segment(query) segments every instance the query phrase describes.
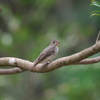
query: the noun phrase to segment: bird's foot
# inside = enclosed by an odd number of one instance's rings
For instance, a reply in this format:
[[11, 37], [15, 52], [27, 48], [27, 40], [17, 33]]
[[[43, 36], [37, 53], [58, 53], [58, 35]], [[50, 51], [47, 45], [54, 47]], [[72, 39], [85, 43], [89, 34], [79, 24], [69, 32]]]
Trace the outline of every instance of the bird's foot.
[[46, 63], [49, 64], [53, 61], [48, 60]]

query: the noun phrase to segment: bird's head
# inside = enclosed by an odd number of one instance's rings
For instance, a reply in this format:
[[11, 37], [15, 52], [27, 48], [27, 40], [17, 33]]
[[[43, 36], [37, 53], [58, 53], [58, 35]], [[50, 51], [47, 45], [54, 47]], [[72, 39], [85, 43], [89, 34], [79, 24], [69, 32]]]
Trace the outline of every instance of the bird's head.
[[60, 42], [57, 40], [53, 40], [51, 43], [51, 45], [58, 46], [59, 46]]

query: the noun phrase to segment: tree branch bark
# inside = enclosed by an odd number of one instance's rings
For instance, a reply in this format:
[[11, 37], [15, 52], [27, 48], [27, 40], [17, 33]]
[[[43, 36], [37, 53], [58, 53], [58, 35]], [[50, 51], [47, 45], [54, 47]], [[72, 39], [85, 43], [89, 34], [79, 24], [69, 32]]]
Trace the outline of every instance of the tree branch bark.
[[4, 75], [15, 74], [23, 72], [23, 70], [19, 68], [13, 68], [9, 69], [0, 69], [0, 75]]
[[[50, 64], [45, 63], [39, 64], [34, 68], [32, 70], [33, 72], [42, 73], [49, 72], [54, 70], [63, 66], [69, 65], [84, 64], [91, 64], [96, 63], [100, 61], [100, 57], [93, 58], [89, 59], [84, 59], [91, 56], [99, 52], [100, 52], [100, 41], [97, 42], [97, 43], [90, 47], [78, 53], [71, 55], [72, 56], [63, 57], [51, 62]], [[34, 63], [33, 63], [29, 61], [17, 58], [11, 57], [2, 57], [4, 58], [0, 58], [0, 66], [8, 66], [17, 67], [19, 68], [4, 69], [0, 69], [0, 74], [14, 74], [19, 73], [24, 71], [22, 70], [29, 70], [30, 68], [31, 67], [32, 67]]]

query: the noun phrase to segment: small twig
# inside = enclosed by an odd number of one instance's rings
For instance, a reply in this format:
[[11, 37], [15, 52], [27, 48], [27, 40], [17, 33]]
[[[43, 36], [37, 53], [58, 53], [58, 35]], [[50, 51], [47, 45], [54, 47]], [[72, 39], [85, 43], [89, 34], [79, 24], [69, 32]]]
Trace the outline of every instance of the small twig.
[[100, 31], [99, 31], [96, 41], [96, 44], [99, 40], [100, 36]]

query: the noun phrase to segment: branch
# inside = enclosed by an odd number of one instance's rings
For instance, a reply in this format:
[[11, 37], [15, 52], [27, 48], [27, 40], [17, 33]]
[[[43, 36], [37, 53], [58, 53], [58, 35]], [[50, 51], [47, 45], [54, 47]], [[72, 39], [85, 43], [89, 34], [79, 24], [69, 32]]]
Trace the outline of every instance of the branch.
[[100, 31], [99, 31], [96, 41], [97, 43], [99, 41], [100, 35]]
[[80, 61], [81, 62], [79, 62], [71, 65], [76, 65], [89, 64], [94, 64], [100, 62], [100, 57], [94, 57], [96, 58], [85, 59]]
[[10, 69], [0, 69], [0, 75], [5, 75], [12, 74], [21, 73], [22, 71], [22, 69], [18, 68], [12, 68]]
[[[72, 56], [63, 57], [51, 62], [50, 64], [44, 63], [42, 64], [38, 64], [35, 68], [32, 69], [33, 72], [43, 73], [52, 71], [63, 66], [70, 65], [81, 64], [83, 64], [81, 63], [86, 64], [87, 61], [87, 64], [99, 62], [100, 60], [100, 57], [96, 58], [88, 59], [84, 59], [91, 56], [99, 52], [100, 52], [100, 42], [99, 40], [96, 44], [78, 53], [71, 55]], [[2, 57], [4, 58], [0, 58], [0, 66], [7, 66], [18, 67], [21, 69], [16, 69], [16, 72], [15, 69], [11, 69], [15, 71], [11, 72], [11, 74], [22, 72], [21, 68], [22, 69], [25, 70], [29, 70], [30, 68], [31, 67], [32, 67], [34, 63], [30, 62], [26, 60], [21, 59], [12, 57]], [[2, 72], [4, 69], [1, 69], [0, 71], [0, 75], [2, 73], [3, 75], [3, 72]], [[6, 74], [6, 70], [8, 69], [5, 69], [5, 75]], [[9, 69], [10, 71], [9, 72], [12, 70], [10, 69]], [[99, 59], [99, 60], [95, 60], [98, 59]]]
[[[4, 75], [13, 74], [22, 73], [20, 72], [26, 71], [19, 68], [11, 68], [9, 69], [0, 69], [0, 75]], [[94, 64], [98, 62], [100, 62], [100, 57], [94, 57], [96, 58], [85, 59], [77, 63], [71, 64], [72, 65], [76, 65], [89, 64]], [[10, 59], [12, 59], [11, 57]], [[17, 57], [16, 59], [18, 59]], [[7, 59], [8, 59], [8, 58], [7, 57]]]

